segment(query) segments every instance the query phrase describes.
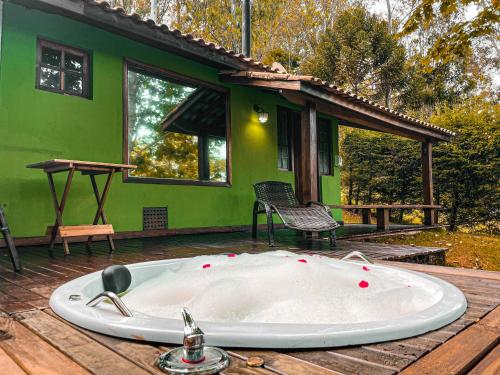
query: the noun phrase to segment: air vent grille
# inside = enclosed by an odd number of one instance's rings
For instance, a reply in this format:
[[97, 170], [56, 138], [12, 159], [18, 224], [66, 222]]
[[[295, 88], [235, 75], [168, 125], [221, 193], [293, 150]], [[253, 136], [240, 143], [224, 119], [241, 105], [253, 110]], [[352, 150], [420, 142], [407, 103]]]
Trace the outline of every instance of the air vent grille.
[[143, 230], [160, 230], [168, 228], [168, 207], [143, 207]]

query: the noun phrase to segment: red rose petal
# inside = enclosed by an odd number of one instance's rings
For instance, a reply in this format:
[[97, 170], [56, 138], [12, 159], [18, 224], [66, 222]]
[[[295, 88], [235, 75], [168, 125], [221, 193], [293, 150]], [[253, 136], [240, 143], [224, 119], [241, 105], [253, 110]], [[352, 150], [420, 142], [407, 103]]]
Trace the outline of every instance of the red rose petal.
[[211, 264], [204, 264], [202, 267], [204, 269], [212, 267], [211, 266]]
[[362, 288], [366, 288], [370, 285], [369, 284], [367, 281], [363, 280], [359, 282], [359, 287]]
[[305, 263], [307, 263], [307, 260], [305, 259], [298, 259], [298, 262]]
[[230, 254], [229, 254], [226, 256], [233, 258], [231, 257], [236, 257], [236, 254], [232, 253]]
[[362, 269], [365, 271], [369, 271], [371, 270], [367, 267], [365, 266], [364, 265]]

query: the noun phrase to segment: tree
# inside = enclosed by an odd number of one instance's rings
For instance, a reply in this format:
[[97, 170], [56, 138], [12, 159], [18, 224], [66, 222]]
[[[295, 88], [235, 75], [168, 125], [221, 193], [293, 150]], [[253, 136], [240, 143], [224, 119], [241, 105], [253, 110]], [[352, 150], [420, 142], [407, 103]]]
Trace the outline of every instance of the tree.
[[403, 86], [400, 91], [398, 98], [397, 108], [402, 111], [422, 119], [428, 120], [436, 108], [443, 104], [451, 105], [458, 103], [473, 96], [478, 86], [478, 83], [473, 74], [469, 74], [470, 64], [464, 61], [457, 61], [450, 63], [437, 66], [431, 70], [426, 69], [422, 61], [422, 55], [415, 55], [405, 63], [406, 78]]
[[[445, 63], [471, 55], [474, 41], [483, 38], [487, 38], [495, 52], [497, 62], [500, 57], [497, 42], [499, 34], [500, 8], [495, 0], [488, 2], [484, 0], [419, 0], [417, 5], [403, 27], [402, 34], [407, 35], [414, 32], [420, 28], [429, 29], [438, 17], [446, 19], [454, 18], [454, 22], [449, 25], [434, 42], [427, 54], [425, 61], [428, 65], [432, 63]], [[472, 4], [477, 10], [476, 15], [470, 19], [465, 18], [464, 9]]]
[[390, 91], [402, 87], [404, 80], [404, 72], [405, 52], [404, 47], [397, 42], [394, 36], [389, 33], [386, 22], [371, 14], [364, 8], [359, 5], [341, 12], [338, 16], [334, 25], [323, 34], [317, 47], [311, 57], [304, 62], [301, 69], [305, 73], [314, 75], [352, 91], [356, 94], [370, 97], [376, 100], [383, 100], [386, 105], [390, 104]]
[[457, 133], [450, 143], [443, 143], [434, 148], [434, 160], [436, 195], [440, 203], [448, 208], [447, 215], [451, 229], [456, 229], [459, 224], [474, 224], [478, 222], [497, 223], [500, 218], [500, 154], [500, 104], [491, 102], [482, 97], [477, 97], [452, 107], [444, 105], [430, 120], [435, 124], [452, 130]]
[[[420, 174], [421, 168], [419, 144], [416, 142], [385, 134], [350, 128], [343, 128], [341, 139], [341, 154], [344, 161], [343, 171], [341, 175], [343, 188], [348, 204], [397, 203], [403, 204], [420, 202], [422, 193]], [[400, 214], [399, 221], [403, 220]]]

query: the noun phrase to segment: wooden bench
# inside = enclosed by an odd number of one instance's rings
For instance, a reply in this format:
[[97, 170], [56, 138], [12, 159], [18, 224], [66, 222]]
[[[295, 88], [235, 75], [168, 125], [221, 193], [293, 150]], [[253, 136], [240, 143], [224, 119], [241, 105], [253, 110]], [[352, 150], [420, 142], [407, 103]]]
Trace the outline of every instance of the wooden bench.
[[360, 209], [362, 213], [362, 224], [370, 224], [370, 214], [371, 210], [375, 209], [377, 213], [377, 229], [385, 230], [389, 230], [389, 225], [390, 209], [421, 209], [427, 211], [426, 218], [425, 225], [433, 225], [437, 222], [436, 213], [438, 209], [443, 207], [439, 205], [425, 205], [423, 204], [411, 205], [393, 204], [389, 205], [379, 204], [381, 205], [374, 204], [366, 205], [360, 204], [362, 205], [329, 205], [330, 208], [338, 208], [348, 210]]

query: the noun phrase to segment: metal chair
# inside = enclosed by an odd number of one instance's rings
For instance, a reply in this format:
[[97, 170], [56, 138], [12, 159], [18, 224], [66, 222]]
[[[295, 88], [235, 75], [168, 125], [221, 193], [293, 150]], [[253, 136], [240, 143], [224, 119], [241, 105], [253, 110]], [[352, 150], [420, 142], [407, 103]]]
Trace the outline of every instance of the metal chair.
[[15, 272], [20, 272], [22, 269], [21, 263], [19, 258], [18, 253], [13, 240], [10, 234], [10, 231], [6, 219], [3, 209], [0, 206], [0, 231], [2, 232], [12, 264], [13, 268]]
[[329, 207], [319, 202], [311, 201], [304, 206], [300, 205], [292, 188], [291, 184], [277, 181], [267, 181], [254, 184], [256, 199], [253, 210], [252, 238], [257, 238], [257, 220], [258, 214], [266, 213], [269, 245], [274, 247], [274, 232], [273, 213], [277, 214], [287, 228], [305, 232], [329, 232], [330, 244], [331, 249], [336, 246], [336, 238], [335, 231], [340, 225], [333, 218]]

